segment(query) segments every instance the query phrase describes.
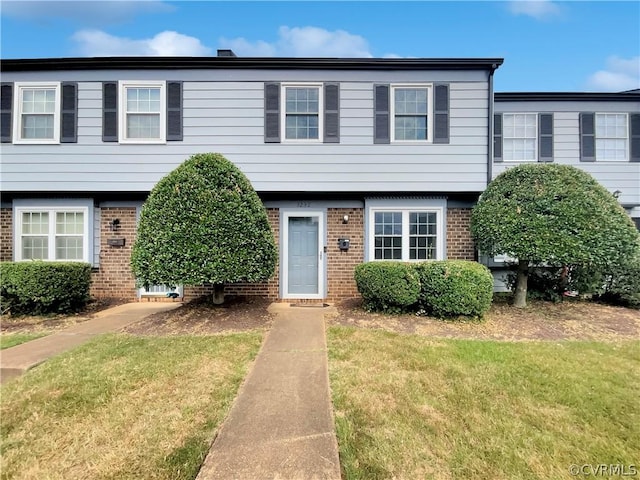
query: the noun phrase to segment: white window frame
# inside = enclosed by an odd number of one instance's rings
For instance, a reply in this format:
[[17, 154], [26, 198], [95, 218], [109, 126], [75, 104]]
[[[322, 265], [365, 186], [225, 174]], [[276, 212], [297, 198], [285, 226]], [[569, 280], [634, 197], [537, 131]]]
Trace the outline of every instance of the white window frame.
[[[283, 83], [281, 86], [281, 93], [280, 97], [281, 103], [280, 109], [281, 115], [280, 121], [281, 129], [281, 143], [303, 143], [307, 144], [312, 143], [323, 143], [324, 135], [324, 87], [322, 83]], [[286, 92], [287, 88], [316, 88], [318, 91], [318, 139], [290, 139], [286, 137], [286, 120], [287, 116], [286, 105]]]
[[[149, 288], [152, 291], [148, 291], [144, 286], [138, 289], [138, 298], [171, 298], [167, 295], [170, 293], [177, 293], [179, 298], [183, 297], [183, 285], [178, 285], [172, 289], [169, 288], [165, 285], [150, 285]], [[165, 288], [159, 288], [161, 287], [167, 287]]]
[[[444, 224], [445, 212], [443, 207], [425, 207], [401, 205], [384, 207], [370, 206], [368, 214], [368, 261], [391, 261], [414, 262], [420, 262], [445, 259], [445, 245]], [[400, 212], [402, 215], [402, 250], [401, 259], [375, 259], [375, 213], [382, 212]], [[436, 259], [410, 259], [410, 213], [436, 213]]]
[[[405, 84], [392, 84], [390, 87], [390, 116], [391, 120], [390, 125], [390, 140], [392, 143], [413, 144], [429, 144], [433, 143], [434, 114], [433, 95], [433, 84], [428, 83], [420, 84], [409, 83]], [[395, 100], [395, 93], [396, 89], [408, 89], [427, 89], [427, 139], [423, 140], [413, 139], [409, 140], [397, 139], [395, 137], [396, 123]]]
[[[61, 82], [16, 82], [15, 84], [13, 109], [14, 113], [13, 124], [13, 144], [60, 144], [60, 138], [61, 92]], [[53, 114], [53, 138], [50, 139], [42, 138], [31, 139], [22, 137], [23, 92], [30, 89], [55, 89], [55, 108]]]
[[[594, 116], [594, 145], [596, 161], [607, 162], [629, 162], [629, 156], [630, 146], [629, 139], [630, 134], [629, 129], [629, 117], [628, 113], [620, 112], [596, 112]], [[610, 115], [621, 115], [625, 117], [625, 138], [617, 137], [599, 137], [597, 134], [597, 120], [598, 116], [607, 116]], [[625, 158], [621, 159], [614, 159], [598, 157], [598, 140], [624, 140], [625, 144]]]
[[[24, 207], [15, 207], [15, 223], [14, 236], [16, 243], [14, 254], [15, 261], [33, 261], [35, 260], [22, 258], [22, 240], [23, 236], [22, 232], [23, 220], [22, 222], [23, 213], [47, 213], [49, 217], [48, 242], [48, 257], [45, 261], [68, 262], [82, 262], [91, 263], [90, 258], [89, 231], [89, 224], [90, 220], [88, 207], [72, 206], [58, 206], [54, 207], [40, 206], [26, 206]], [[83, 213], [84, 221], [82, 237], [83, 237], [83, 253], [81, 259], [55, 259], [56, 247], [55, 243], [56, 235], [56, 213]]]
[[[118, 93], [119, 95], [119, 103], [118, 107], [119, 113], [118, 123], [119, 137], [119, 143], [128, 144], [162, 144], [166, 143], [166, 124], [167, 118], [166, 95], [166, 82], [162, 81], [131, 81], [119, 81]], [[127, 138], [127, 97], [126, 92], [128, 88], [160, 88], [160, 94], [159, 129], [159, 138]]]
[[[502, 114], [503, 118], [502, 127], [503, 125], [502, 135], [503, 149], [502, 153], [504, 162], [537, 162], [539, 153], [539, 117], [538, 113], [528, 112], [506, 112]], [[505, 116], [519, 116], [517, 115], [532, 116], [535, 121], [535, 132], [533, 137], [517, 137], [519, 136], [507, 137], [505, 131], [505, 122], [504, 120]], [[507, 151], [505, 147], [505, 140], [533, 140], [534, 144], [533, 157], [531, 158], [516, 159], [510, 158], [506, 155]]]

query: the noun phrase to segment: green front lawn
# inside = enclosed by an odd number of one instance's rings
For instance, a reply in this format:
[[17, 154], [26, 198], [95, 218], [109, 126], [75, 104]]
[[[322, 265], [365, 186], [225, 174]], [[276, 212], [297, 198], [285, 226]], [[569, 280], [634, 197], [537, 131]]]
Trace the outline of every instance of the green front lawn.
[[2, 386], [1, 401], [2, 478], [23, 479], [89, 479], [93, 478], [126, 479], [194, 479], [219, 425], [224, 418], [261, 343], [262, 333], [241, 333], [231, 335], [157, 338], [111, 335], [100, 337], [80, 347], [52, 359]]
[[331, 327], [328, 331], [330, 377], [344, 479], [420, 478], [435, 479], [570, 479], [569, 467], [573, 464], [637, 464], [640, 439], [640, 342], [609, 343], [565, 341], [561, 343], [447, 340], [344, 327]]
[[44, 332], [40, 332], [36, 333], [6, 333], [0, 334], [0, 350], [8, 348], [48, 335], [48, 333]]

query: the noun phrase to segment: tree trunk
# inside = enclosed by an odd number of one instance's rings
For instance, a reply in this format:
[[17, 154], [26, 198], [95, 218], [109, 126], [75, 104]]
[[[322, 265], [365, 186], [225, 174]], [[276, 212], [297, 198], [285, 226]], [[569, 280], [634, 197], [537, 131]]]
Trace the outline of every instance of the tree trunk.
[[213, 304], [218, 305], [220, 305], [224, 303], [224, 284], [215, 284], [214, 287], [214, 291], [212, 295], [212, 300]]
[[517, 270], [517, 279], [515, 291], [514, 302], [514, 306], [520, 308], [526, 307], [528, 273], [529, 261], [527, 260], [519, 260]]

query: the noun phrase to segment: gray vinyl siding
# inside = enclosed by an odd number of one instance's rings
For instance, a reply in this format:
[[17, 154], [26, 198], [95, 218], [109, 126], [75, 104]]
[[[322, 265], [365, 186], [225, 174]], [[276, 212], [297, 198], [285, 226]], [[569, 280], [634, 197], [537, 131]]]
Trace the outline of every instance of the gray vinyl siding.
[[[479, 71], [415, 72], [343, 72], [335, 71], [307, 72], [303, 71], [261, 72], [261, 81], [251, 81], [250, 72], [233, 72], [234, 77], [247, 77], [246, 81], [212, 81], [206, 77], [224, 77], [221, 72], [184, 71], [154, 72], [104, 72], [49, 72], [38, 75], [28, 72], [18, 78], [16, 73], [7, 74], [3, 81], [61, 79], [78, 82], [78, 143], [54, 145], [2, 145], [2, 191], [149, 191], [157, 181], [194, 153], [218, 151], [239, 166], [258, 191], [356, 192], [360, 191], [479, 192], [485, 188], [487, 172], [488, 90], [487, 73]], [[140, 145], [102, 142], [102, 80], [183, 80], [183, 141]], [[373, 144], [373, 85], [377, 82], [395, 83], [408, 82], [447, 82], [450, 87], [450, 144]], [[340, 143], [288, 143], [268, 144], [264, 142], [264, 80], [269, 81], [340, 81]]]
[[[640, 205], [640, 163], [625, 161], [606, 161], [580, 162], [580, 141], [579, 118], [580, 112], [600, 112], [623, 113], [640, 112], [640, 102], [616, 102], [612, 101], [602, 102], [583, 102], [571, 101], [569, 102], [495, 102], [496, 113], [522, 112], [549, 113], [554, 113], [553, 158], [553, 163], [572, 165], [587, 171], [600, 183], [611, 192], [620, 191], [619, 202], [624, 205]], [[493, 178], [508, 168], [524, 162], [493, 163]]]

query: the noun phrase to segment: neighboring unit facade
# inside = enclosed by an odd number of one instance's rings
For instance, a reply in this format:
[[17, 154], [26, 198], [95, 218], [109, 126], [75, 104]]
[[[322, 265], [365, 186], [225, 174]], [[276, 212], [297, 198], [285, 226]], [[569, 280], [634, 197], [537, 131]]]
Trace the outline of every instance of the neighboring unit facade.
[[[510, 167], [524, 163], [541, 162], [552, 162], [574, 166], [585, 170], [614, 195], [629, 214], [640, 230], [640, 90], [619, 93], [495, 93], [494, 98], [494, 159], [492, 171], [493, 178]], [[502, 256], [487, 260], [488, 265], [496, 269], [497, 286], [501, 289], [505, 271], [500, 269], [508, 258]]]
[[[1, 260], [81, 260], [93, 264], [93, 295], [126, 298], [165, 296], [163, 285], [146, 291], [137, 290], [128, 265], [140, 208], [155, 183], [194, 153], [219, 152], [233, 162], [247, 175], [266, 207], [280, 253], [276, 276], [264, 284], [229, 285], [227, 292], [260, 295], [279, 300], [336, 300], [357, 295], [352, 269], [362, 261], [386, 259], [405, 261], [453, 258], [474, 260], [477, 256], [469, 231], [470, 210], [492, 177], [507, 166], [521, 161], [504, 158], [505, 146], [528, 153], [529, 135], [521, 148], [513, 145], [522, 139], [505, 136], [504, 115], [524, 114], [513, 121], [538, 119], [543, 146], [535, 151], [547, 155], [550, 141], [552, 161], [573, 162], [593, 173], [608, 189], [621, 191], [620, 200], [635, 217], [640, 203], [640, 163], [630, 162], [637, 131], [629, 131], [640, 109], [637, 94], [616, 94], [607, 100], [531, 102], [520, 97], [512, 104], [497, 94], [494, 113], [493, 75], [503, 59], [316, 59], [238, 58], [226, 51], [214, 58], [119, 58], [8, 60], [2, 62], [1, 134], [2, 172]], [[594, 126], [600, 113], [617, 113], [628, 119], [627, 160], [583, 163], [573, 149], [581, 146], [579, 120], [592, 112]], [[205, 286], [179, 289], [189, 299], [210, 290]], [[547, 132], [549, 114], [553, 124], [551, 141]]]

